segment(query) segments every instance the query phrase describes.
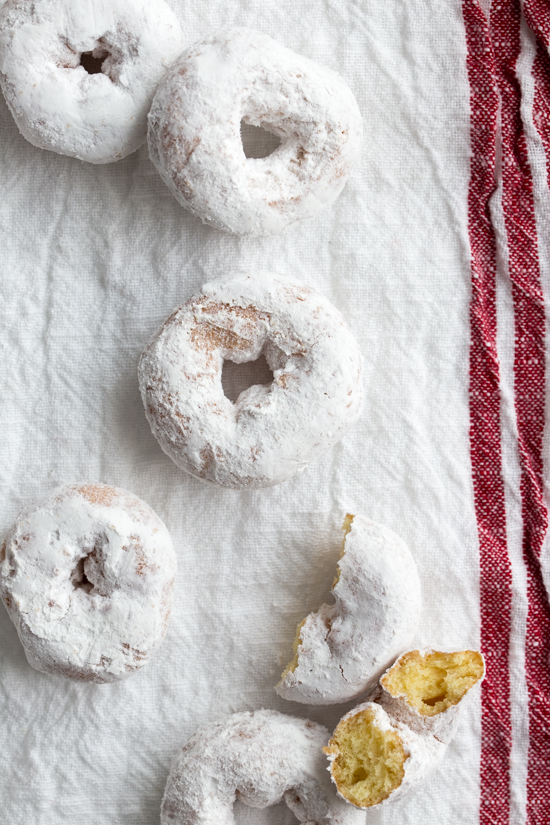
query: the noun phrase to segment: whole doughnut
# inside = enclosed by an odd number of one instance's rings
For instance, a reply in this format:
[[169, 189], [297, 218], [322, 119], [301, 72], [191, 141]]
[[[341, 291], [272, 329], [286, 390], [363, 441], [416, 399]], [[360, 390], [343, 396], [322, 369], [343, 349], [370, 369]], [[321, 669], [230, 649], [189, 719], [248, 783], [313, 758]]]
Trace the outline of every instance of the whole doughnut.
[[162, 521], [142, 500], [120, 489], [99, 484], [78, 484], [57, 488], [21, 512], [0, 548], [0, 595], [17, 630], [29, 663], [39, 671], [61, 675], [75, 680], [105, 683], [123, 679], [145, 665], [159, 646], [165, 634], [171, 605], [176, 563], [171, 539]]
[[237, 799], [254, 808], [263, 808], [284, 801], [300, 822], [319, 825], [361, 825], [364, 815], [340, 799], [331, 785], [322, 749], [328, 739], [328, 731], [321, 725], [268, 710], [237, 713], [224, 722], [201, 729], [188, 741], [173, 763], [167, 783], [161, 809], [161, 825], [234, 825], [233, 804]]
[[0, 11], [0, 86], [20, 131], [33, 145], [94, 163], [117, 161], [139, 148], [146, 138], [147, 116], [156, 87], [166, 69], [183, 50], [182, 33], [176, 17], [163, 0], [8, 0]]
[[[245, 235], [277, 234], [298, 220], [316, 215], [338, 197], [359, 154], [362, 136], [362, 119], [353, 95], [341, 76], [286, 48], [262, 33], [244, 28], [234, 28], [201, 41], [184, 52], [163, 79], [154, 98], [149, 117], [149, 150], [158, 172], [179, 202], [204, 222], [233, 233]], [[281, 145], [266, 158], [246, 158], [241, 139], [241, 120], [266, 129], [281, 138]]]
[[[181, 468], [199, 478], [233, 489], [257, 488], [278, 484], [306, 466], [309, 461], [337, 442], [357, 420], [362, 410], [362, 359], [359, 347], [338, 310], [323, 296], [295, 279], [268, 272], [232, 274], [220, 281], [204, 284], [200, 293], [178, 308], [157, 332], [142, 355], [139, 367], [139, 382], [147, 416], [153, 432], [165, 452]], [[270, 385], [255, 385], [242, 392], [234, 405], [223, 393], [221, 378], [224, 359], [239, 363], [256, 360], [263, 353], [274, 375]]]

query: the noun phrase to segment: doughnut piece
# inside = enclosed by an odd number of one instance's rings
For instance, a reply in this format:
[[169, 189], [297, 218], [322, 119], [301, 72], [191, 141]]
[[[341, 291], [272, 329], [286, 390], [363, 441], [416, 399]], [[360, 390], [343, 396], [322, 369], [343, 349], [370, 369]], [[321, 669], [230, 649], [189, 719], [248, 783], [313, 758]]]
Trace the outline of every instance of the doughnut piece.
[[405, 542], [389, 529], [366, 518], [347, 514], [343, 525], [344, 535], [342, 555], [333, 587], [335, 604], [323, 604], [318, 612], [310, 614], [298, 627], [294, 659], [283, 673], [276, 690], [283, 698], [309, 704], [322, 705], [347, 701], [363, 694], [375, 686], [381, 675], [401, 652], [409, 647], [417, 627], [421, 608], [420, 582], [415, 562]]
[[483, 679], [485, 671], [483, 656], [477, 651], [469, 650], [454, 652], [443, 652], [430, 649], [410, 651], [402, 655], [387, 671], [380, 680], [380, 693], [376, 700], [395, 718], [421, 733], [427, 731], [448, 744], [455, 732], [463, 706], [462, 701], [471, 688]]
[[456, 730], [459, 714], [464, 705], [464, 698], [484, 676], [484, 662], [480, 653], [472, 650], [448, 653], [431, 650], [421, 651], [415, 650], [402, 655], [380, 680], [381, 690], [373, 697], [377, 701], [364, 703], [344, 716], [338, 725], [325, 751], [329, 758], [332, 778], [341, 796], [356, 807], [365, 808], [396, 800], [428, 778], [438, 766]]
[[322, 749], [329, 733], [322, 725], [269, 710], [260, 710], [253, 713], [246, 712], [234, 714], [227, 721], [201, 729], [190, 739], [173, 762], [161, 806], [161, 825], [234, 825], [233, 805], [236, 799], [254, 808], [264, 808], [284, 801], [300, 822], [319, 825], [363, 825], [363, 815], [340, 800], [330, 782]]
[[[186, 50], [162, 80], [151, 106], [148, 135], [150, 155], [161, 176], [180, 204], [211, 226], [240, 235], [266, 235], [280, 233], [296, 221], [318, 214], [338, 197], [359, 155], [362, 136], [362, 121], [358, 106], [348, 86], [337, 74], [289, 50], [262, 33], [244, 28], [234, 28], [203, 40]], [[266, 158], [246, 158], [241, 139], [241, 121], [267, 130], [280, 138], [281, 145]]]
[[166, 69], [183, 50], [183, 37], [177, 18], [163, 0], [33, 0], [7, 0], [0, 12], [0, 84], [8, 105], [22, 135], [35, 146], [94, 163], [106, 163], [118, 160], [139, 148], [146, 138], [148, 112], [158, 84]]
[[[147, 418], [161, 447], [179, 467], [197, 477], [233, 489], [263, 488], [284, 481], [329, 447], [336, 443], [359, 418], [362, 408], [362, 358], [356, 342], [340, 313], [326, 298], [293, 278], [266, 272], [233, 275], [204, 285], [201, 291], [174, 312], [144, 350], [139, 367], [139, 381]], [[234, 405], [223, 393], [221, 378], [224, 359], [239, 363], [255, 360], [263, 353], [274, 376], [271, 385], [254, 385], [241, 393]]]
[[17, 630], [30, 665], [40, 671], [59, 675], [79, 681], [105, 683], [123, 679], [145, 665], [160, 645], [165, 634], [170, 611], [176, 564], [172, 542], [165, 526], [148, 505], [133, 495], [117, 488], [99, 484], [79, 484], [57, 488], [20, 513], [0, 549], [0, 595]]
[[446, 745], [433, 737], [419, 734], [391, 718], [381, 706], [373, 702], [367, 702], [347, 713], [339, 723], [325, 751], [329, 758], [331, 775], [339, 794], [356, 808], [367, 808], [397, 800], [431, 776], [441, 762], [446, 750]]

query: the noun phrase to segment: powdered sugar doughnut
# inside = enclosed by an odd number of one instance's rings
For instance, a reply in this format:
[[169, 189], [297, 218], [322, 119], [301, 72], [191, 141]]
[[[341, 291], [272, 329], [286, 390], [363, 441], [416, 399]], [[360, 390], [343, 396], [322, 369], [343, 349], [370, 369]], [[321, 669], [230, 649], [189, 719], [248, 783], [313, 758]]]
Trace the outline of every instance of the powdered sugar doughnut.
[[174, 761], [167, 783], [161, 809], [161, 825], [234, 825], [232, 806], [236, 799], [254, 808], [264, 808], [284, 801], [300, 822], [319, 825], [362, 825], [363, 815], [340, 800], [330, 782], [322, 749], [328, 738], [328, 731], [321, 725], [268, 710], [252, 712], [237, 713], [224, 722], [199, 730], [187, 743]]
[[29, 662], [37, 670], [78, 680], [105, 683], [125, 678], [147, 663], [164, 638], [170, 611], [176, 563], [171, 539], [162, 521], [142, 500], [120, 489], [98, 484], [79, 484], [55, 489], [20, 514], [0, 549], [0, 594], [19, 635]]
[[182, 32], [175, 16], [163, 0], [33, 0], [8, 0], [0, 11], [0, 84], [9, 107], [23, 136], [35, 146], [96, 163], [116, 161], [136, 150], [145, 141], [147, 116], [155, 90], [166, 69], [183, 50]]
[[333, 589], [335, 604], [323, 604], [318, 611], [307, 616], [298, 628], [295, 646], [295, 657], [283, 674], [276, 690], [285, 699], [316, 705], [331, 704], [357, 698], [374, 687], [381, 675], [412, 642], [419, 620], [421, 608], [420, 582], [415, 562], [405, 542], [389, 529], [365, 517], [347, 515], [343, 527], [345, 533], [342, 555]]
[[[140, 358], [139, 381], [147, 418], [162, 448], [179, 467], [197, 477], [227, 487], [238, 489], [272, 486], [288, 478], [341, 438], [357, 420], [362, 410], [362, 358], [356, 342], [340, 313], [326, 298], [293, 278], [267, 272], [238, 274], [204, 285], [200, 293], [178, 308], [155, 335]], [[256, 360], [263, 353], [273, 373], [272, 384], [253, 386], [241, 393], [235, 404], [225, 397], [220, 380], [224, 359], [239, 363]]]
[[[160, 83], [149, 116], [149, 145], [151, 157], [160, 174], [178, 201], [204, 222], [233, 233], [245, 235], [277, 234], [298, 220], [316, 215], [338, 197], [359, 154], [362, 135], [362, 121], [356, 102], [348, 86], [336, 73], [286, 48], [265, 35], [247, 28], [234, 28], [193, 45], [178, 60]], [[245, 158], [241, 139], [241, 120], [267, 129], [281, 138], [281, 145], [266, 158]]]

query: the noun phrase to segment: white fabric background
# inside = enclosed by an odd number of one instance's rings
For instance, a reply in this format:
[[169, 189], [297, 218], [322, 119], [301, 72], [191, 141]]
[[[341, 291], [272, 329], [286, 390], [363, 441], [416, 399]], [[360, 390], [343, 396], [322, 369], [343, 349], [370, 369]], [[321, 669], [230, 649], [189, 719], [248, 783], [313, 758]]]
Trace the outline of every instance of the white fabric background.
[[[84, 820], [90, 825], [155, 825], [170, 760], [198, 725], [239, 710], [271, 707], [333, 725], [349, 706], [315, 710], [278, 699], [272, 688], [290, 657], [296, 624], [328, 596], [339, 552], [339, 526], [345, 511], [362, 512], [389, 525], [407, 540], [419, 565], [425, 601], [417, 643], [456, 648], [479, 644], [478, 555], [468, 444], [469, 266], [467, 218], [469, 98], [460, 0], [324, 0], [228, 0], [224, 3], [172, 0], [189, 43], [224, 24], [258, 27], [290, 47], [342, 73], [355, 93], [366, 122], [363, 160], [333, 209], [277, 238], [242, 240], [201, 225], [178, 205], [155, 173], [145, 148], [121, 162], [99, 168], [33, 148], [19, 135], [4, 103], [0, 101], [1, 258], [0, 533], [6, 530], [21, 507], [56, 484], [86, 479], [112, 483], [141, 495], [164, 519], [175, 541], [179, 565], [175, 604], [167, 637], [154, 663], [124, 683], [108, 686], [77, 685], [35, 672], [29, 666], [5, 610], [0, 610], [0, 791], [4, 822], [14, 825], [56, 825]], [[271, 490], [238, 493], [210, 488], [181, 473], [162, 452], [148, 429], [137, 387], [136, 366], [142, 347], [165, 317], [203, 282], [233, 269], [270, 268], [299, 277], [324, 292], [345, 315], [365, 355], [366, 411], [354, 432], [298, 477]], [[467, 825], [478, 821], [479, 709], [472, 705], [439, 773], [420, 791], [381, 813], [369, 813], [367, 823]], [[261, 812], [237, 806], [237, 822], [285, 825], [294, 819], [283, 807]]]

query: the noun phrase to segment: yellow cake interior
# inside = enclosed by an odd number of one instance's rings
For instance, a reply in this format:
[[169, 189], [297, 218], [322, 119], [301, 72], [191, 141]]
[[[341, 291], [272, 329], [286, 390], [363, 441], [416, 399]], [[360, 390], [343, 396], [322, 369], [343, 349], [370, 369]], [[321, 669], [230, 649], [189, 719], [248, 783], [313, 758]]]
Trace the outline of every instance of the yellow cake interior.
[[[281, 679], [284, 679], [287, 674], [294, 672], [298, 664], [298, 657], [299, 659], [298, 648], [302, 642], [300, 634], [306, 619], [305, 619], [300, 622], [297, 628], [295, 639], [293, 646], [294, 657], [290, 663], [287, 666], [281, 675]], [[345, 543], [346, 537], [351, 530], [351, 526], [354, 516], [347, 513], [342, 526], [344, 533], [340, 558], [341, 559], [345, 552]], [[340, 572], [339, 567], [332, 586], [334, 588], [339, 579]]]
[[[342, 529], [344, 532], [344, 536], [342, 540], [342, 544], [341, 548], [340, 559], [341, 560], [345, 553], [345, 545], [347, 536], [351, 530], [351, 526], [355, 515], [346, 514], [344, 521], [342, 525]], [[339, 580], [340, 576], [340, 567], [338, 564], [337, 573], [333, 582], [332, 588], [334, 589]]]
[[357, 806], [365, 808], [378, 804], [388, 797], [390, 793], [400, 786], [404, 775], [404, 767], [407, 757], [400, 738], [397, 732], [393, 730], [382, 731], [376, 721], [376, 716], [372, 708], [368, 708], [340, 722], [324, 752], [336, 755], [331, 767], [332, 775], [339, 791], [348, 801]]
[[444, 711], [450, 706], [458, 704], [469, 689], [482, 678], [484, 671], [483, 659], [479, 652], [469, 650], [449, 653], [433, 652], [422, 654], [417, 650], [404, 654], [381, 679], [381, 684], [393, 697], [404, 696], [409, 704], [425, 716], [435, 716]]
[[303, 619], [298, 626], [296, 632], [295, 640], [293, 646], [294, 657], [285, 669], [281, 675], [281, 679], [284, 679], [287, 674], [293, 672], [298, 665], [298, 648], [302, 642], [301, 637], [301, 632], [302, 628], [305, 623], [306, 619]]

